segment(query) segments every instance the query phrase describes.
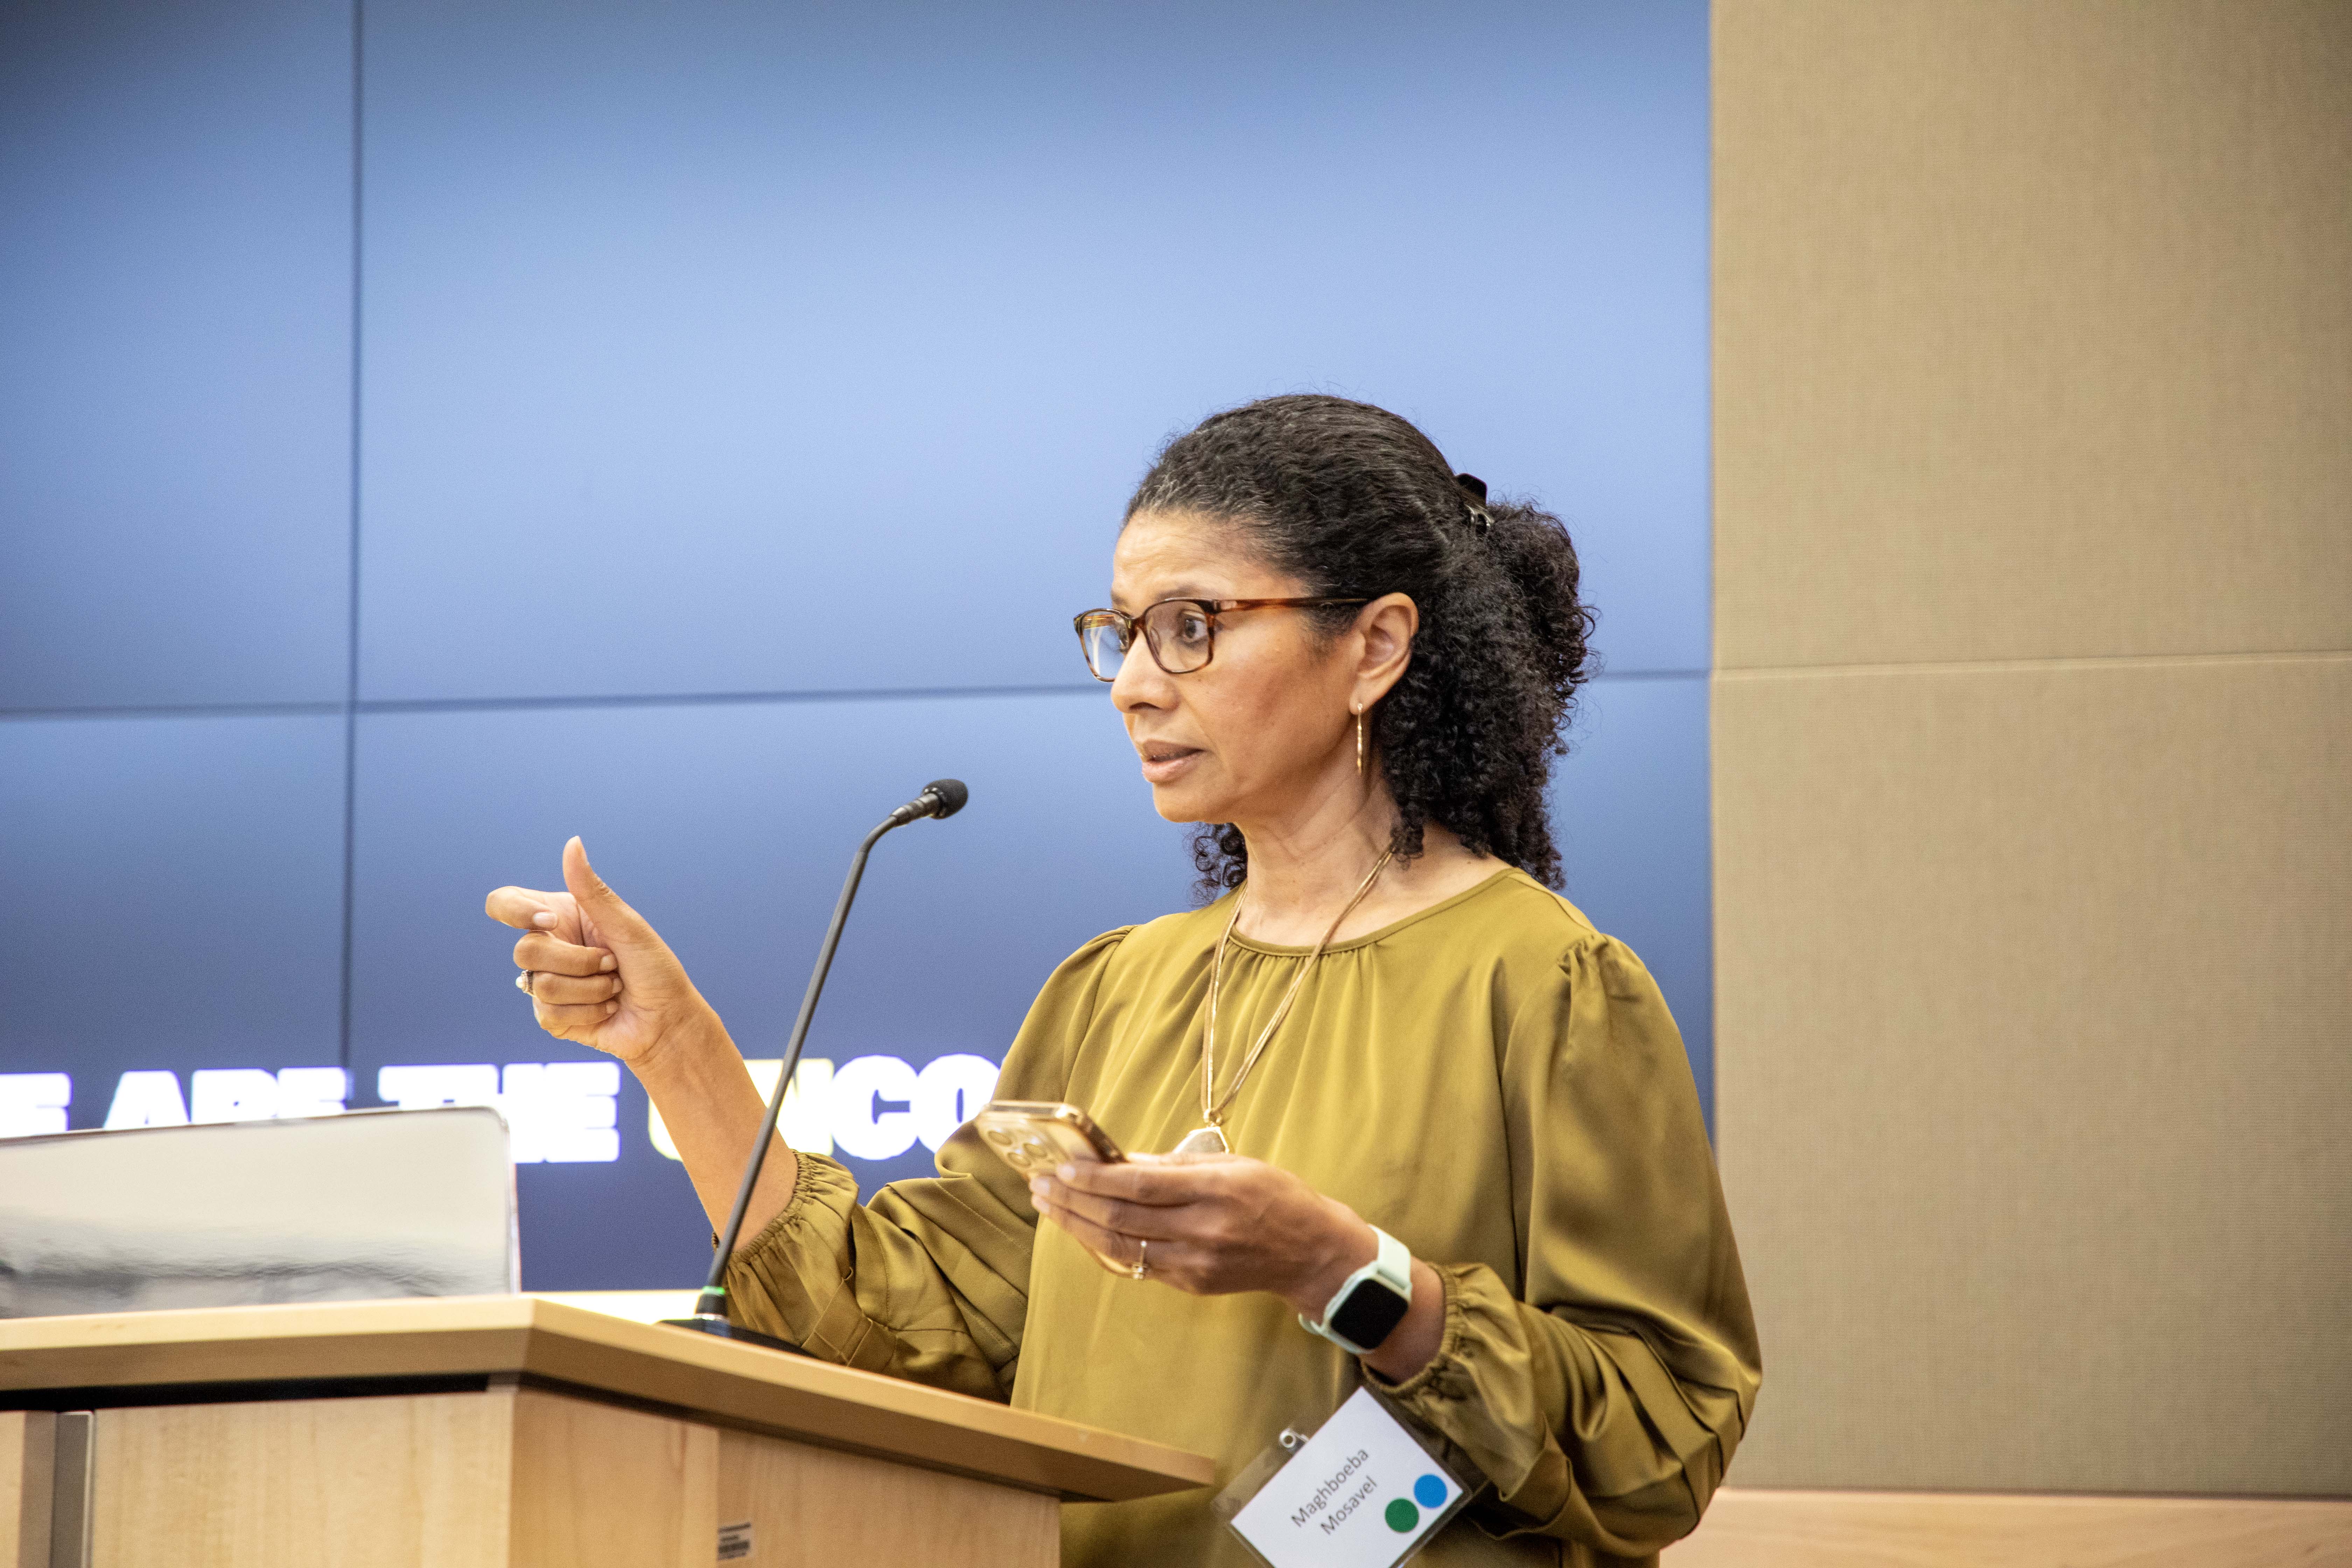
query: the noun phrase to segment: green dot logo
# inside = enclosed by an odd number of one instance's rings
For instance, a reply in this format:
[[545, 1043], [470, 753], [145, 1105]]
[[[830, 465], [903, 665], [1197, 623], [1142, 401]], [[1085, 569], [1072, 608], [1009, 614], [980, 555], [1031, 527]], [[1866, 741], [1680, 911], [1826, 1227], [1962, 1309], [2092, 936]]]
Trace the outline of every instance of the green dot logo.
[[1387, 1505], [1384, 1515], [1385, 1521], [1391, 1529], [1400, 1533], [1410, 1533], [1417, 1525], [1420, 1519], [1420, 1510], [1413, 1502], [1402, 1498], [1391, 1500]]

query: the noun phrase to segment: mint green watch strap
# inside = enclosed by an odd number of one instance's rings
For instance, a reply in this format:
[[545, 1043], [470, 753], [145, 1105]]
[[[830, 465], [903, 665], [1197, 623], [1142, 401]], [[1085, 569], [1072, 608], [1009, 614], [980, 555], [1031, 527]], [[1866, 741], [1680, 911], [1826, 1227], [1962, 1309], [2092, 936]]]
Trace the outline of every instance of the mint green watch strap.
[[1348, 1276], [1326, 1304], [1319, 1321], [1299, 1314], [1301, 1326], [1357, 1355], [1368, 1354], [1376, 1347], [1359, 1345], [1328, 1326], [1332, 1316], [1361, 1281], [1375, 1279], [1402, 1299], [1409, 1309], [1412, 1295], [1412, 1256], [1406, 1246], [1377, 1226], [1371, 1226], [1379, 1245], [1375, 1258]]

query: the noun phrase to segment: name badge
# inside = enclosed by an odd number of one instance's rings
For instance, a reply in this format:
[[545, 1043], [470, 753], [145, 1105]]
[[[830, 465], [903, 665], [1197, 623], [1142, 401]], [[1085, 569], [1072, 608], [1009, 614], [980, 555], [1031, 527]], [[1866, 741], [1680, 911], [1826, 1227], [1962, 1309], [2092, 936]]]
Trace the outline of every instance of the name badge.
[[1271, 1568], [1386, 1568], [1412, 1557], [1461, 1506], [1466, 1496], [1461, 1485], [1368, 1388], [1360, 1388], [1231, 1516], [1229, 1525]]

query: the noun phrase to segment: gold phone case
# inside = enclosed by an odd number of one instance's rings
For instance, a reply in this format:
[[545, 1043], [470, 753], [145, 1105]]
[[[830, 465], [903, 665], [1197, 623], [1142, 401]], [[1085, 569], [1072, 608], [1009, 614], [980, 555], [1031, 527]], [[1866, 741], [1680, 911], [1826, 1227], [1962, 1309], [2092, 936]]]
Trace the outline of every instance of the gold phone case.
[[974, 1121], [983, 1141], [1015, 1171], [1024, 1176], [1073, 1161], [1122, 1162], [1125, 1156], [1081, 1109], [1064, 1103], [1034, 1101], [995, 1101], [983, 1108]]

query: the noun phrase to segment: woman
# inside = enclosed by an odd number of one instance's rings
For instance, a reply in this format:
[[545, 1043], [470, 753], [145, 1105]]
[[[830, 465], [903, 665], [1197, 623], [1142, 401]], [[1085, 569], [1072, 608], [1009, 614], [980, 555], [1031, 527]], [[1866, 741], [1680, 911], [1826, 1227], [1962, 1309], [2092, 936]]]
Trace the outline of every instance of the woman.
[[[1311, 1430], [1367, 1380], [1488, 1486], [1427, 1548], [1433, 1564], [1640, 1562], [1694, 1527], [1746, 1426], [1759, 1376], [1754, 1330], [1689, 1071], [1670, 1013], [1640, 962], [1548, 888], [1560, 876], [1544, 790], [1587, 653], [1573, 547], [1556, 520], [1528, 506], [1494, 503], [1411, 424], [1376, 408], [1326, 396], [1285, 396], [1222, 413], [1169, 445], [1132, 500], [1113, 557], [1112, 607], [1078, 617], [1089, 668], [1108, 684], [1162, 816], [1204, 825], [1194, 852], [1216, 902], [1090, 941], [1049, 979], [1004, 1061], [999, 1096], [1081, 1105], [1126, 1149], [1165, 1152], [1120, 1166], [1066, 1166], [1025, 1186], [966, 1126], [940, 1151], [937, 1178], [894, 1184], [861, 1207], [853, 1179], [833, 1161], [774, 1146], [727, 1280], [738, 1319], [829, 1358], [1217, 1455], [1222, 1482], [1289, 1426]], [[499, 889], [488, 912], [527, 931], [514, 950], [542, 1027], [627, 1061], [667, 1121], [714, 1226], [724, 1216], [764, 1109], [724, 1028], [654, 931], [596, 878], [576, 838], [565, 847], [567, 894]], [[1065, 1562], [1087, 1564], [1248, 1563], [1202, 1493], [1064, 1510]], [[1381, 1257], [1410, 1258], [1402, 1317], [1360, 1356], [1310, 1331], [1353, 1273]]]

